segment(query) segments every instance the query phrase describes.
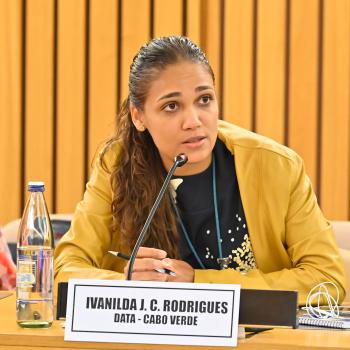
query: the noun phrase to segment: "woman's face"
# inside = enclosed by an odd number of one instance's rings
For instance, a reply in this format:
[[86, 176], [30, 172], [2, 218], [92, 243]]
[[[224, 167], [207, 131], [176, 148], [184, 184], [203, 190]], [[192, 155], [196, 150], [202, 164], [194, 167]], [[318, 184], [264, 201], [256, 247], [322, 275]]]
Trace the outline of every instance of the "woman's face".
[[160, 72], [156, 80], [152, 81], [142, 112], [131, 106], [131, 113], [134, 124], [140, 130], [143, 126], [148, 130], [159, 152], [165, 168], [169, 171], [174, 161], [174, 157], [180, 153], [185, 153], [188, 157], [188, 162], [176, 171], [176, 175], [189, 175], [198, 173], [205, 170], [211, 163], [211, 153], [216, 141], [217, 135], [218, 107], [212, 77], [203, 65], [185, 61], [170, 65]]

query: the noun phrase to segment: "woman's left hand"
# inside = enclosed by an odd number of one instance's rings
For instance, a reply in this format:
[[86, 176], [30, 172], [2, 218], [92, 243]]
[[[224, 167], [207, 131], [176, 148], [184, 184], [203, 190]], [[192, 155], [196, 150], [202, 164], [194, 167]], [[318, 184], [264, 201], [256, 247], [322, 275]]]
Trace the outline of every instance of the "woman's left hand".
[[169, 276], [167, 280], [167, 281], [172, 282], [193, 282], [194, 280], [194, 270], [187, 262], [180, 260], [166, 258], [161, 261], [167, 265], [168, 265], [168, 269], [176, 273], [176, 276]]

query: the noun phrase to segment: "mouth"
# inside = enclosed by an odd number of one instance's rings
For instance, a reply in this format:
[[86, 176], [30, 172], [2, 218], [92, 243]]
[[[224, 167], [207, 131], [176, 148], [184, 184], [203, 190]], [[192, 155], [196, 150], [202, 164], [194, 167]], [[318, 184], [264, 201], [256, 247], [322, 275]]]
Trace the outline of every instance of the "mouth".
[[182, 143], [187, 144], [194, 144], [199, 143], [205, 139], [207, 138], [204, 136], [195, 136], [197, 137], [192, 137], [187, 139]]

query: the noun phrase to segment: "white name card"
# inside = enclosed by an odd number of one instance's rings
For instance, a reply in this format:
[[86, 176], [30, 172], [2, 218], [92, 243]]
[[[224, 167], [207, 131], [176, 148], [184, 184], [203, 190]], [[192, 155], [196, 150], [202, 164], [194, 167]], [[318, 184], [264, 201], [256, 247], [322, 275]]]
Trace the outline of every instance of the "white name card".
[[237, 341], [240, 289], [240, 285], [226, 284], [177, 283], [128, 281], [93, 280], [70, 279], [68, 289], [65, 334], [65, 340], [76, 341], [88, 341], [162, 344], [236, 346]]

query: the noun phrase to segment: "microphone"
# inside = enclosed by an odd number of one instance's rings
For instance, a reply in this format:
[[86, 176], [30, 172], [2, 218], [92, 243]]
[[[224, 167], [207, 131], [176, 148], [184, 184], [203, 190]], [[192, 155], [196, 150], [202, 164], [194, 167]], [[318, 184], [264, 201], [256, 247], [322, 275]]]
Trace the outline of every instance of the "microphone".
[[172, 177], [177, 167], [181, 167], [188, 161], [188, 157], [184, 154], [180, 154], [175, 157], [174, 162], [166, 177], [158, 195], [152, 207], [144, 225], [141, 231], [130, 256], [128, 271], [127, 276], [127, 280], [131, 280], [133, 266], [139, 249], [143, 241], [147, 231], [153, 218], [156, 211], [159, 206], [162, 199]]

